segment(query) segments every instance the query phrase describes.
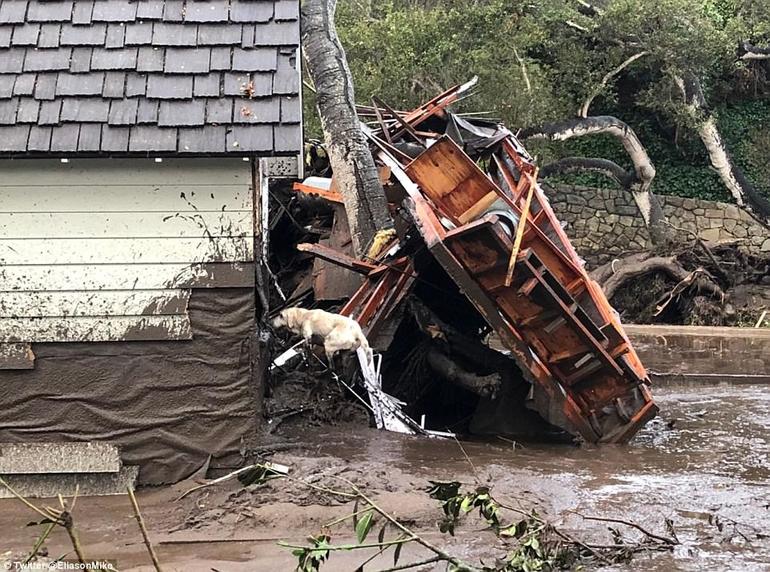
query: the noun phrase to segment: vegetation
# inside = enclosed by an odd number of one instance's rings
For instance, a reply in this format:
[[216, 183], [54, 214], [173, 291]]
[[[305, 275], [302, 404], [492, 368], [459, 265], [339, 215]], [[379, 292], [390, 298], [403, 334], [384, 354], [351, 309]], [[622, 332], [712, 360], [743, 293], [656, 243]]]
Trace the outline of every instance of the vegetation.
[[[635, 523], [624, 520], [580, 515], [585, 519], [625, 526], [641, 533], [641, 538], [630, 539], [617, 527], [609, 527], [613, 543], [597, 545], [582, 541], [559, 529], [539, 515], [535, 509], [527, 510], [502, 504], [493, 497], [489, 487], [480, 485], [468, 490], [461, 490], [461, 482], [443, 482], [431, 481], [427, 493], [441, 505], [444, 516], [438, 527], [441, 533], [452, 535], [465, 516], [475, 512], [491, 534], [488, 560], [477, 565], [460, 559], [417, 534], [384, 510], [352, 483], [347, 482], [351, 492], [323, 489], [343, 499], [356, 499], [352, 514], [328, 523], [317, 536], [309, 536], [306, 546], [279, 542], [281, 546], [290, 549], [297, 560], [296, 572], [318, 572], [336, 551], [377, 551], [362, 562], [356, 570], [363, 571], [366, 565], [387, 551], [392, 555], [394, 565], [381, 572], [421, 569], [430, 564], [443, 563], [449, 572], [550, 572], [558, 570], [581, 570], [587, 565], [610, 565], [630, 560], [635, 554], [672, 550], [679, 544], [672, 521], [665, 522], [669, 537], [652, 533]], [[342, 525], [350, 521], [357, 541], [347, 544], [332, 544], [332, 527]], [[417, 545], [432, 555], [413, 562], [400, 563], [402, 548], [408, 544]], [[367, 539], [370, 532], [379, 529], [376, 541]]]
[[[770, 197], [770, 175], [766, 167], [770, 160], [770, 59], [746, 58], [745, 41], [756, 46], [770, 46], [770, 5], [764, 0], [604, 0], [592, 5], [580, 0], [545, 0], [527, 3], [498, 0], [461, 1], [450, 0], [339, 0], [337, 27], [353, 75], [358, 102], [365, 103], [375, 94], [397, 108], [410, 108], [446, 88], [478, 75], [481, 81], [476, 95], [460, 103], [464, 112], [482, 112], [501, 119], [512, 128], [526, 128], [580, 116], [588, 101], [591, 113], [616, 116], [634, 129], [645, 144], [658, 173], [652, 185], [655, 193], [732, 201], [727, 185], [712, 167], [698, 125], [713, 116], [730, 153], [759, 193]], [[562, 142], [532, 142], [527, 145], [544, 163], [574, 155], [609, 158], [628, 169], [632, 165], [615, 137], [599, 135]], [[706, 108], [688, 108], [681, 79], [694, 80], [705, 98]], [[571, 181], [598, 186], [616, 185], [612, 180], [593, 173], [567, 174]], [[308, 90], [305, 98], [309, 135], [320, 135], [313, 94]]]

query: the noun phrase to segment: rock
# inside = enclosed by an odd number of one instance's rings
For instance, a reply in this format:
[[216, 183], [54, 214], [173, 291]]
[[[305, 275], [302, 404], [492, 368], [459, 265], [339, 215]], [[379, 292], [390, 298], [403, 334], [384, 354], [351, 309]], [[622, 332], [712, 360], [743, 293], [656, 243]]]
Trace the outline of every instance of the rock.
[[762, 252], [770, 252], [770, 238], [767, 238], [762, 244], [760, 248], [761, 253]]
[[699, 233], [700, 238], [708, 242], [719, 242], [719, 228], [710, 228], [712, 229], [705, 230]]
[[583, 197], [576, 194], [569, 194], [566, 198], [566, 203], [573, 205], [582, 205], [584, 206], [588, 204], [587, 200]]
[[634, 216], [639, 213], [638, 208], [634, 206], [622, 205], [617, 207], [616, 208], [616, 212], [621, 215], [625, 215]]

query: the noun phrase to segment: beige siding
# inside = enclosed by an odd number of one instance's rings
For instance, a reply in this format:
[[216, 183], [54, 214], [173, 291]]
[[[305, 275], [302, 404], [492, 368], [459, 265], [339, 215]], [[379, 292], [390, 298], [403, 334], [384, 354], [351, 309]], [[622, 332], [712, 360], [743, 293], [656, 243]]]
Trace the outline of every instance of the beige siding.
[[44, 160], [0, 161], [0, 343], [153, 339], [190, 339], [191, 333], [187, 307], [189, 288], [210, 288], [252, 285], [253, 278], [253, 208], [250, 164], [239, 159], [149, 160], [75, 159], [68, 163]]

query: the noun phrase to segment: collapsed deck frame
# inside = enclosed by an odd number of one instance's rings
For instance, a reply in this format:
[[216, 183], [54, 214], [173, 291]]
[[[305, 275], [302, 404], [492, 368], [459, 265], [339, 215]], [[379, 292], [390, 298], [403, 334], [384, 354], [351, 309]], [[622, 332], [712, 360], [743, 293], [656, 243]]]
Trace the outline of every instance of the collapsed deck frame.
[[[649, 377], [602, 290], [588, 275], [537, 181], [537, 167], [513, 134], [501, 126], [476, 151], [485, 158], [486, 172], [448, 135], [427, 132], [426, 120], [447, 115], [446, 107], [458, 98], [468, 84], [450, 90], [408, 114], [375, 107], [379, 130], [367, 130], [375, 158], [390, 171], [390, 184], [404, 189], [404, 205], [428, 249], [513, 355], [526, 378], [545, 394], [550, 412], [540, 411], [549, 421], [592, 443], [624, 443], [659, 411], [651, 396]], [[369, 277], [341, 312], [357, 319], [368, 334], [376, 331], [408, 293], [415, 276], [413, 263], [401, 253], [383, 257], [374, 265], [349, 260], [309, 247], [315, 254], [363, 273]], [[393, 146], [400, 136], [422, 144], [425, 150], [413, 159]]]

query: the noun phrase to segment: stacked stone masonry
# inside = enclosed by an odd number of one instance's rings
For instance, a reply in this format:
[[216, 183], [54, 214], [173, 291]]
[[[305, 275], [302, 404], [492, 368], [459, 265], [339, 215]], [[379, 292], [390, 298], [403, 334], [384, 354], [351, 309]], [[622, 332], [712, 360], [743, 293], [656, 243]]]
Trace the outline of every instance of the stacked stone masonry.
[[[622, 254], [645, 249], [650, 246], [649, 235], [631, 194], [619, 189], [599, 189], [565, 185], [556, 187], [546, 186], [545, 191], [557, 216], [566, 224], [565, 229], [579, 253], [585, 258], [589, 267], [601, 264]], [[738, 241], [741, 247], [751, 253], [770, 253], [770, 231], [745, 211], [734, 205], [726, 203], [670, 196], [658, 196], [669, 222], [675, 227], [697, 233], [699, 237], [708, 242]]]

